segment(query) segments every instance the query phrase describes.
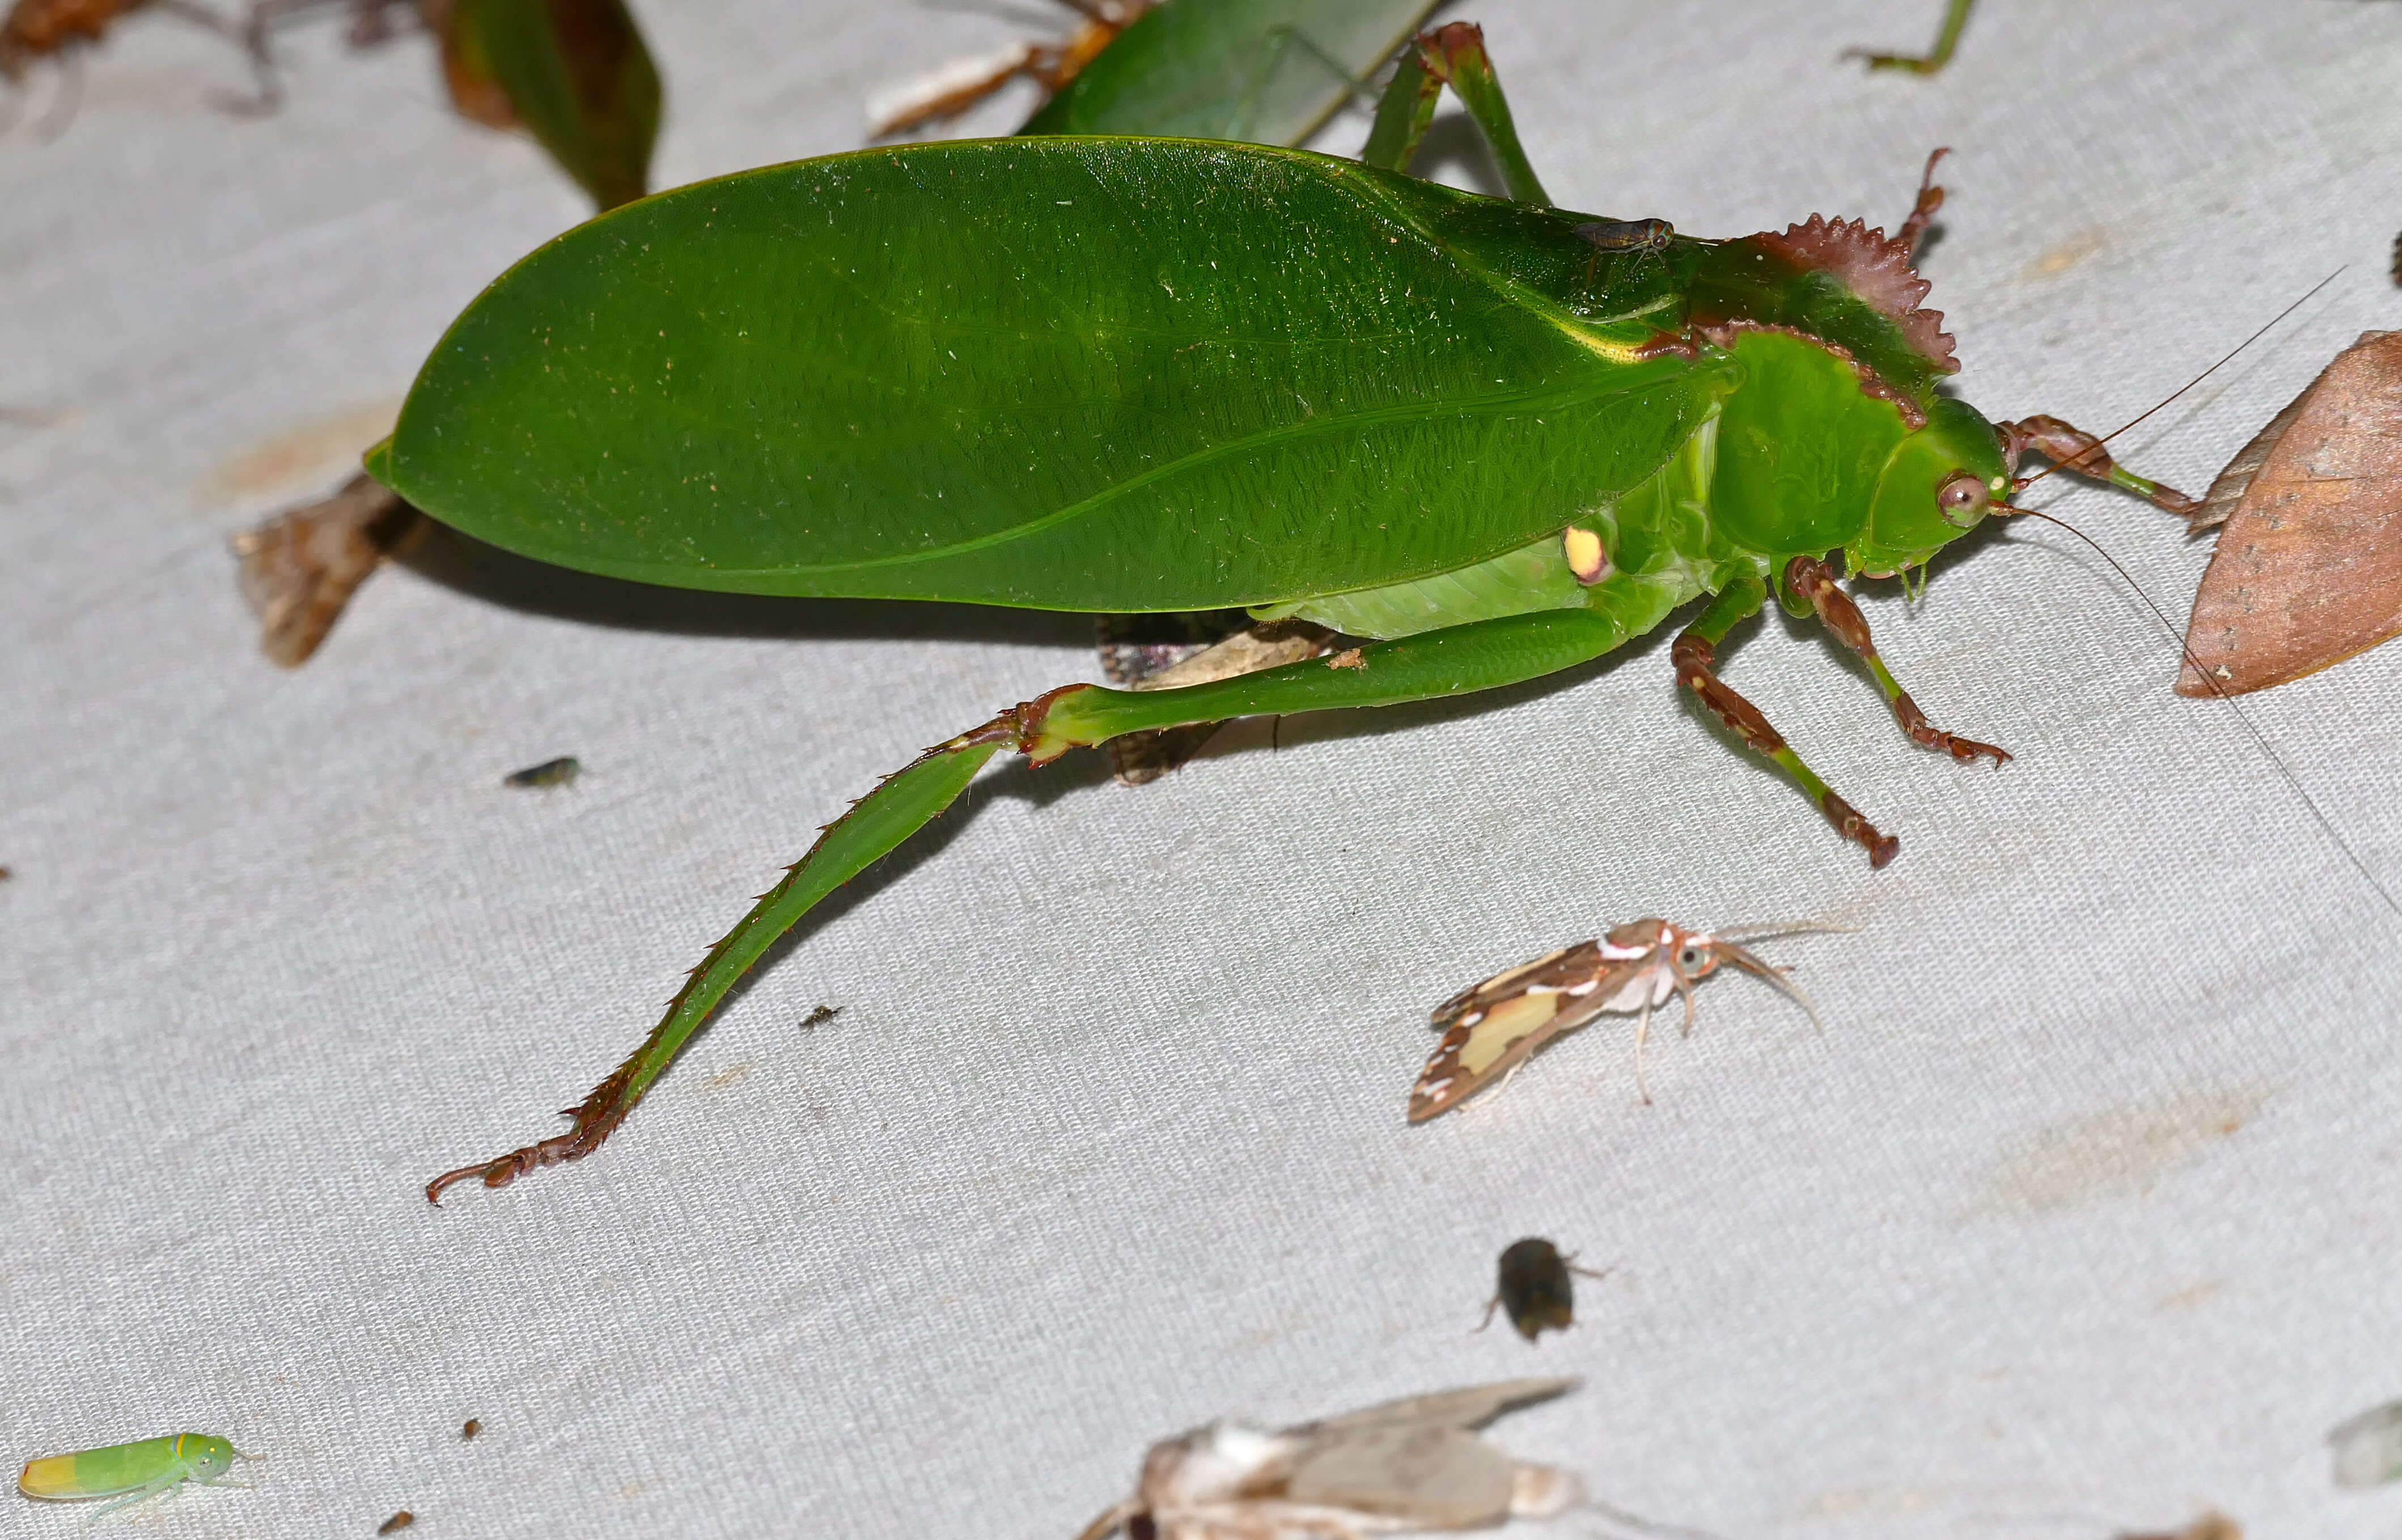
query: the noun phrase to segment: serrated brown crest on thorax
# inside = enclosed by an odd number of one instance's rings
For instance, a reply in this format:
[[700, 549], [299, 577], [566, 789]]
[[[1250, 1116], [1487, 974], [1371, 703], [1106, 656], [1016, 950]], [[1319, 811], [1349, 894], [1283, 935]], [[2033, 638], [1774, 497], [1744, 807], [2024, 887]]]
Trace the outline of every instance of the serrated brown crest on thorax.
[[1763, 232], [1750, 238], [1771, 252], [1802, 268], [1827, 272], [1840, 280], [1863, 301], [1893, 320], [1912, 350], [1942, 373], [1958, 371], [1954, 337], [1941, 330], [1941, 312], [1920, 308], [1932, 287], [1912, 266], [1910, 252], [1900, 243], [1888, 239], [1882, 227], [1870, 228], [1862, 219], [1829, 221], [1815, 213], [1802, 223], [1790, 226], [1782, 233]]

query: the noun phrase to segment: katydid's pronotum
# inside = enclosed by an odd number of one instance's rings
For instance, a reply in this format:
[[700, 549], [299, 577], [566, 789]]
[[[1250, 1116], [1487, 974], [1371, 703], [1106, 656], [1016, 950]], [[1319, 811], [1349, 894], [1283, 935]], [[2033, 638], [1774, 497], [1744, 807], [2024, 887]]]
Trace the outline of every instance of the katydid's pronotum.
[[[1737, 240], [1591, 240], [1594, 216], [1553, 209], [1520, 148], [1475, 28], [1455, 23], [1417, 39], [1384, 103], [1363, 163], [1257, 145], [1133, 138], [1026, 138], [857, 152], [701, 183], [600, 218], [518, 263], [453, 323], [368, 468], [407, 499], [469, 533], [521, 554], [603, 574], [742, 593], [936, 598], [1103, 613], [1247, 607], [1262, 621], [1298, 616], [1356, 639], [1336, 653], [1171, 690], [1062, 685], [941, 743], [863, 796], [702, 960], [646, 1041], [573, 1111], [571, 1131], [434, 1179], [428, 1197], [473, 1176], [492, 1186], [598, 1148], [766, 948], [821, 899], [936, 816], [1005, 748], [1039, 763], [1133, 732], [1246, 716], [1429, 700], [1544, 677], [1598, 657], [1706, 598], [1672, 650], [1677, 680], [1882, 866], [1899, 846], [1828, 786], [1715, 667], [1719, 639], [1771, 600], [1824, 622], [1866, 662], [1907, 736], [1962, 763], [2003, 752], [1935, 728], [1884, 665], [1829, 558], [1862, 575], [1907, 577], [2006, 502], [2021, 456], [2092, 441], [2051, 419], [1996, 423], [1935, 388], [1957, 364], [1910, 254], [1940, 193], [1928, 183], [1897, 234], [1824, 216]], [[1495, 147], [1514, 199], [1479, 198], [1404, 175], [1438, 82], [1452, 83]], [[2188, 500], [2112, 466], [2106, 478], [2174, 509]]]

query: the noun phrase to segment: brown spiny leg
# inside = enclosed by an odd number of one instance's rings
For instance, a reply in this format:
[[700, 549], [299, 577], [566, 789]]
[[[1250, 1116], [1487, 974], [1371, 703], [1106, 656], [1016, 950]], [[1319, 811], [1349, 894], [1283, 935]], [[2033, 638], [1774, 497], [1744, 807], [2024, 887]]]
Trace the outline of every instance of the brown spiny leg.
[[1758, 611], [1766, 598], [1765, 585], [1755, 577], [1731, 584], [1702, 616], [1675, 640], [1671, 658], [1680, 682], [1755, 751], [1774, 762], [1804, 790], [1843, 836], [1861, 845], [1871, 855], [1872, 868], [1882, 868], [1898, 850], [1898, 837], [1882, 834], [1804, 763], [1755, 705], [1724, 684], [1714, 672], [1715, 646], [1734, 623]]
[[2193, 519], [2202, 510], [2203, 502], [2169, 487], [2136, 474], [2115, 462], [2098, 437], [2048, 414], [1995, 425], [2006, 440], [2006, 453], [2012, 461], [2029, 448], [2053, 461], [2060, 468], [2127, 489], [2167, 511]]
[[1949, 752], [1958, 763], [1971, 763], [1979, 754], [1990, 755], [1997, 765], [2013, 757], [1999, 747], [1960, 737], [1934, 727], [1880, 658], [1865, 619], [1854, 601], [1836, 585], [1835, 573], [1826, 561], [1805, 555], [1793, 557], [1785, 569], [1784, 581], [1789, 591], [1810, 602], [1822, 623], [1868, 665], [1901, 728], [1920, 746]]

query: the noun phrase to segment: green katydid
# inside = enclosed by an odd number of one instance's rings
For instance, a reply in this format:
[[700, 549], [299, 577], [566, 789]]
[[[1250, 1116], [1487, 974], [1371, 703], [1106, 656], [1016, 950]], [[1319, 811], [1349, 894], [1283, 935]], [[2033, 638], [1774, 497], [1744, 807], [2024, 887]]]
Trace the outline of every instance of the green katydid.
[[[1677, 680], [1883, 866], [1898, 846], [1834, 792], [1714, 667], [1719, 639], [1770, 600], [1824, 622], [1866, 662], [1908, 736], [1963, 763], [2003, 751], [1934, 728], [1881, 660], [1829, 558], [1868, 576], [1907, 575], [2007, 502], [2022, 452], [2063, 458], [2096, 442], [2053, 419], [1995, 423], [1935, 387], [1956, 364], [1910, 254], [1940, 193], [1927, 182], [1897, 235], [1816, 215], [1786, 230], [1713, 242], [1553, 209], [1525, 161], [1475, 29], [1456, 23], [1416, 40], [1360, 163], [1277, 148], [1182, 140], [1028, 138], [860, 152], [743, 173], [674, 191], [581, 227], [520, 263], [469, 307], [430, 358], [372, 472], [437, 518], [517, 553], [609, 575], [739, 593], [937, 598], [1090, 612], [1248, 608], [1261, 617], [1301, 615], [1359, 639], [1333, 655], [1156, 692], [1062, 685], [939, 744], [857, 801], [700, 963], [644, 1043], [574, 1109], [569, 1132], [435, 1178], [428, 1198], [472, 1176], [492, 1186], [598, 1148], [765, 950], [822, 898], [938, 815], [1002, 749], [1042, 762], [1137, 731], [1264, 714], [1424, 701], [1540, 678], [1596, 658], [1706, 598], [1672, 650]], [[1401, 174], [1446, 80], [1492, 140], [1516, 199], [1478, 198]], [[2089, 456], [2092, 473], [2178, 511], [2186, 498]]]

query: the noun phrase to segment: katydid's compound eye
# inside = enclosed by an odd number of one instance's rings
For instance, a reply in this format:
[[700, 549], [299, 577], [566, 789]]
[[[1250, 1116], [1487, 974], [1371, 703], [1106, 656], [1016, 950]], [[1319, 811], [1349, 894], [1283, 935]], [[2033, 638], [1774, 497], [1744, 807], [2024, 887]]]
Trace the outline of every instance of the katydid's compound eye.
[[1971, 527], [1981, 517], [1991, 494], [1984, 481], [1971, 473], [1962, 472], [1948, 477], [1938, 491], [1939, 509], [1945, 520], [1962, 528]]
[[1705, 950], [1697, 946], [1688, 945], [1680, 951], [1677, 959], [1678, 969], [1689, 974], [1697, 972], [1707, 965], [1708, 957]]

